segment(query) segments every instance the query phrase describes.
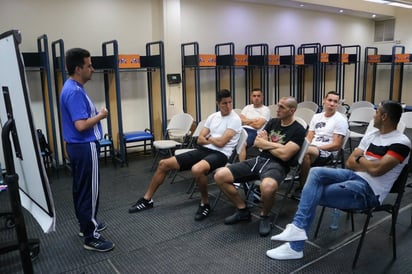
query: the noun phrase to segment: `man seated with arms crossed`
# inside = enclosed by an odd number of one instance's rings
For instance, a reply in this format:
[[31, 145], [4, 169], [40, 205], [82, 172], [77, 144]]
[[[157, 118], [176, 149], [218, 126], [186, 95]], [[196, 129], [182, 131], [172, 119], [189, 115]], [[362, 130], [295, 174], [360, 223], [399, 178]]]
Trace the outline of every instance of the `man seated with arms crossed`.
[[141, 198], [129, 209], [129, 213], [134, 213], [154, 207], [152, 197], [164, 180], [170, 170], [179, 170], [181, 171], [190, 169], [196, 180], [201, 196], [201, 201], [197, 212], [195, 216], [195, 220], [200, 221], [207, 217], [210, 212], [210, 207], [208, 197], [208, 174], [217, 168], [224, 166], [227, 162], [238, 142], [242, 128], [239, 116], [233, 111], [231, 92], [227, 90], [222, 90], [217, 93], [217, 104], [219, 111], [212, 114], [207, 118], [204, 128], [201, 131], [197, 141], [198, 146], [195, 150], [181, 154], [176, 156], [161, 160], [153, 176], [145, 195]]
[[316, 214], [316, 208], [320, 204], [333, 208], [348, 209], [362, 209], [377, 206], [382, 202], [390, 191], [393, 184], [400, 174], [404, 166], [408, 164], [411, 143], [408, 137], [396, 130], [403, 110], [401, 104], [393, 101], [384, 101], [379, 105], [374, 118], [374, 126], [378, 129], [365, 134], [358, 146], [349, 157], [346, 163], [347, 169], [336, 169], [321, 167], [315, 167], [311, 169], [307, 180], [302, 192], [302, 196], [296, 213], [292, 223], [287, 225], [285, 230], [281, 233], [272, 237], [272, 240], [285, 241], [288, 242], [272, 250], [268, 250], [266, 254], [271, 258], [280, 260], [299, 259], [303, 257], [303, 248], [312, 222]]
[[293, 196], [300, 196], [300, 193], [307, 178], [311, 166], [324, 166], [330, 163], [337, 154], [343, 143], [346, 134], [348, 134], [348, 122], [346, 118], [337, 111], [339, 104], [339, 94], [334, 91], [329, 91], [323, 99], [323, 112], [315, 114], [311, 120], [306, 138], [310, 144], [303, 161], [300, 173], [300, 186]]
[[233, 202], [237, 209], [235, 213], [225, 219], [225, 224], [230, 225], [243, 221], [249, 221], [251, 218], [251, 214], [244, 201], [233, 184], [235, 182], [246, 182], [256, 180], [261, 180], [260, 188], [261, 196], [261, 200], [263, 204], [260, 214], [259, 233], [262, 236], [266, 236], [270, 233], [272, 217], [270, 215], [275, 193], [279, 185], [284, 179], [289, 171], [289, 167], [295, 156], [299, 151], [304, 141], [305, 135], [305, 130], [300, 123], [294, 120], [294, 113], [297, 107], [297, 102], [295, 98], [291, 97], [284, 97], [278, 102], [277, 118], [271, 119], [266, 125], [263, 131], [258, 134], [253, 145], [262, 150], [258, 157], [239, 162], [217, 170], [214, 177], [216, 182], [229, 199]]
[[269, 121], [270, 117], [270, 111], [268, 107], [263, 104], [263, 92], [257, 88], [252, 90], [250, 97], [251, 104], [245, 106], [242, 110], [240, 116], [242, 122], [243, 128], [247, 131], [248, 135], [247, 141], [244, 146], [239, 156], [239, 160], [242, 161], [246, 159], [247, 155], [247, 149], [252, 146], [253, 146], [255, 138], [258, 132], [264, 128], [265, 124]]

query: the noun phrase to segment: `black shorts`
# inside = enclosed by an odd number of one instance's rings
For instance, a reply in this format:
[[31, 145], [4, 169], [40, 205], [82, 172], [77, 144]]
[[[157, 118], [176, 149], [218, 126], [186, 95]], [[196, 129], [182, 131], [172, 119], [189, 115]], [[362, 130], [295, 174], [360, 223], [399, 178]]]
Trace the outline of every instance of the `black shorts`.
[[257, 130], [249, 128], [244, 127], [243, 129], [245, 129], [248, 134], [248, 137], [246, 141], [247, 147], [248, 148], [252, 146], [253, 146], [255, 139], [257, 135]]
[[237, 163], [229, 165], [228, 167], [232, 174], [235, 182], [246, 182], [256, 180], [261, 180], [265, 178], [272, 178], [278, 182], [279, 184], [283, 181], [287, 174], [287, 168], [283, 166], [279, 163], [269, 159], [262, 157], [258, 156], [258, 157], [250, 159]]
[[225, 166], [228, 160], [227, 156], [221, 152], [213, 150], [199, 146], [197, 149], [175, 156], [178, 163], [180, 167], [180, 171], [192, 169], [190, 168], [201, 160], [205, 160], [210, 166], [210, 172], [220, 167]]
[[326, 157], [322, 157], [320, 152], [319, 155], [312, 164], [311, 166], [313, 167], [318, 166], [325, 166], [331, 164], [333, 160], [333, 154], [328, 154], [330, 155]]

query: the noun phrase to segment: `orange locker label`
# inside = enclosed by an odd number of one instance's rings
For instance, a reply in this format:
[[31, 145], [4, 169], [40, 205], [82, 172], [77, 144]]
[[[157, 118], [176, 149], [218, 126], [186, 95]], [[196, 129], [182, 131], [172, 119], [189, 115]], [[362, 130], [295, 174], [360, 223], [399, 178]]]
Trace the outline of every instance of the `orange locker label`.
[[140, 62], [140, 55], [132, 54], [134, 55], [119, 54], [118, 57], [118, 62], [119, 68], [139, 68], [141, 67]]
[[410, 62], [410, 54], [395, 54], [395, 63], [403, 63]]
[[271, 65], [280, 65], [280, 55], [268, 55], [268, 64]]
[[381, 55], [368, 55], [368, 63], [379, 63], [381, 60]]
[[216, 55], [214, 54], [199, 54], [199, 66], [216, 66]]
[[349, 63], [349, 54], [343, 53], [341, 55], [341, 62], [344, 63]]
[[298, 65], [304, 65], [304, 55], [295, 55], [295, 64]]
[[325, 63], [329, 62], [329, 53], [321, 53], [320, 60], [321, 63]]
[[234, 65], [237, 66], [247, 66], [248, 64], [248, 55], [244, 54], [235, 54], [235, 55], [234, 59], [235, 57]]

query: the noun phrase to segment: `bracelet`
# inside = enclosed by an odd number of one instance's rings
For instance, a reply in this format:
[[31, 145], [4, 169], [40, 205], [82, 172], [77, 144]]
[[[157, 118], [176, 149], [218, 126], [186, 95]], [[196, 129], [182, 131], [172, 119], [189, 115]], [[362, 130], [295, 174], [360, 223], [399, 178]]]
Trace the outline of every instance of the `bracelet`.
[[363, 156], [364, 158], [364, 155], [360, 155], [356, 157], [355, 162], [359, 164], [360, 162], [360, 160]]

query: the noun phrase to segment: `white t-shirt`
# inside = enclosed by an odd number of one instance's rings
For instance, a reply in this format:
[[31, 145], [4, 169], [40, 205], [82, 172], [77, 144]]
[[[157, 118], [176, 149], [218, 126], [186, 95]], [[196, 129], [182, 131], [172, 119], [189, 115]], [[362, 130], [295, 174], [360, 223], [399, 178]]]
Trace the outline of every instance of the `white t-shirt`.
[[379, 159], [388, 153], [393, 156], [399, 159], [401, 163], [381, 176], [374, 177], [366, 172], [355, 172], [360, 176], [366, 180], [376, 195], [379, 195], [379, 201], [382, 202], [389, 192], [393, 184], [401, 172], [403, 168], [408, 162], [409, 158], [407, 154], [411, 147], [411, 142], [408, 137], [396, 130], [386, 134], [382, 134], [378, 131], [367, 132], [359, 144], [358, 148], [364, 151], [365, 158], [369, 160]]
[[[245, 116], [245, 117], [249, 119], [254, 119], [263, 118], [267, 121], [266, 122], [270, 120], [270, 110], [267, 106], [263, 105], [261, 107], [257, 108], [255, 108], [253, 104], [251, 104], [246, 106], [242, 109], [241, 114]], [[246, 128], [254, 129], [253, 127], [246, 125], [243, 126]], [[266, 124], [267, 123], [265, 123], [258, 131], [262, 130]]]
[[[318, 113], [314, 115], [310, 123], [309, 127], [309, 131], [314, 131], [314, 136], [312, 140], [311, 145], [318, 147], [323, 145], [333, 143], [333, 134], [338, 134], [344, 136], [348, 133], [348, 123], [347, 119], [337, 112], [333, 115], [329, 117], [325, 117], [324, 112]], [[322, 157], [327, 157], [331, 153], [325, 152], [328, 155], [322, 155]]]
[[242, 128], [240, 117], [233, 111], [227, 116], [222, 116], [220, 111], [212, 114], [207, 118], [205, 123], [205, 127], [209, 129], [211, 137], [221, 137], [227, 129], [233, 129], [236, 133], [232, 138], [225, 146], [221, 148], [211, 144], [204, 145], [204, 147], [222, 152], [229, 158], [231, 155], [238, 142]]

